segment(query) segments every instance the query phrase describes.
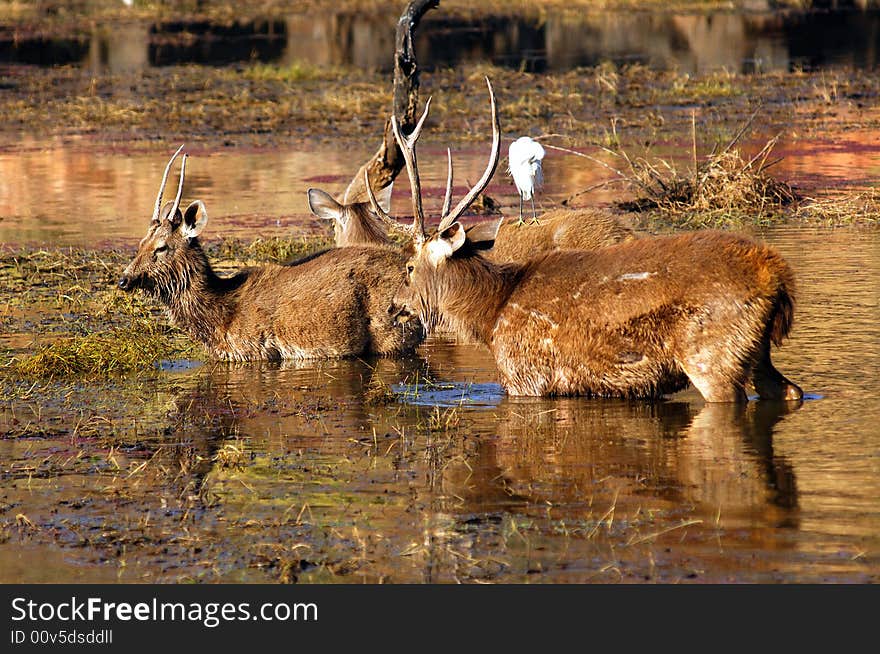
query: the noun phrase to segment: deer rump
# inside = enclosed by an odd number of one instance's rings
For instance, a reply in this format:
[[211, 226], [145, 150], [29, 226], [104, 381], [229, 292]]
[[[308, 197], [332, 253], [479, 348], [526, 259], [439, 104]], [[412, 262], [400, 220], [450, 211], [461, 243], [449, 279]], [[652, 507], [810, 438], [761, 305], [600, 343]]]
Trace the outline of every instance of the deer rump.
[[495, 318], [488, 340], [495, 355], [505, 388], [514, 395], [574, 395], [632, 397], [656, 397], [685, 388], [690, 380], [707, 399], [730, 400], [736, 397], [718, 397], [719, 393], [741, 393], [745, 380], [766, 362], [767, 374], [778, 374], [769, 362], [769, 342], [779, 343], [789, 332], [793, 310], [793, 275], [787, 264], [770, 248], [717, 231], [633, 241], [593, 252], [553, 252], [529, 262], [521, 269], [520, 278]]

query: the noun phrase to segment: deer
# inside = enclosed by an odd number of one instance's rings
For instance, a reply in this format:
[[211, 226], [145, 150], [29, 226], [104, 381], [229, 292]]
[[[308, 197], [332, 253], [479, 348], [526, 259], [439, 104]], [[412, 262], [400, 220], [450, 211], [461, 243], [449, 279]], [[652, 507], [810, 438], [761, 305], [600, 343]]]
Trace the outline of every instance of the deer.
[[[425, 228], [415, 147], [418, 130], [405, 137], [394, 124], [410, 182], [414, 219], [410, 231], [412, 254], [406, 262], [406, 274], [388, 310], [402, 323], [417, 317], [429, 333], [441, 325], [486, 344], [494, 356], [503, 388], [511, 395], [657, 398], [693, 385], [707, 402], [746, 402], [749, 381], [761, 399], [801, 401], [804, 393], [771, 364], [771, 343], [779, 346], [792, 327], [794, 306], [794, 272], [781, 256], [769, 247], [727, 232], [705, 231], [637, 239], [591, 251], [571, 250], [542, 253], [521, 262], [496, 263], [483, 256], [495, 243], [501, 221], [464, 226], [458, 219], [488, 184], [498, 165], [501, 137], [495, 94], [487, 77], [492, 128], [492, 145], [487, 167], [475, 186], [451, 209], [451, 183], [448, 179], [439, 225], [429, 236]], [[371, 195], [374, 213], [382, 211]]]
[[122, 274], [117, 286], [124, 291], [142, 291], [165, 306], [170, 322], [206, 347], [212, 358], [231, 361], [344, 358], [362, 355], [401, 356], [412, 353], [423, 337], [421, 326], [408, 327], [395, 322], [387, 310], [400, 277], [405, 258], [402, 252], [388, 248], [364, 247], [333, 248], [285, 265], [270, 264], [244, 269], [225, 277], [215, 273], [199, 240], [209, 218], [203, 201], [195, 200], [181, 212], [180, 205], [184, 185], [187, 154], [182, 156], [176, 199], [162, 204], [163, 194], [171, 167], [184, 146], [179, 147], [166, 166], [146, 235], [140, 242], [136, 254]]
[[[597, 208], [553, 209], [541, 215], [537, 223], [522, 226], [515, 218], [503, 223], [499, 228], [495, 246], [484, 255], [495, 261], [521, 261], [539, 252], [564, 249], [591, 250], [638, 238], [636, 232], [626, 225], [612, 212]], [[392, 246], [395, 242], [389, 232], [408, 233], [397, 221], [390, 225], [373, 211], [370, 203], [340, 201], [321, 189], [311, 188], [307, 191], [309, 208], [314, 216], [332, 223], [335, 246], [340, 247], [362, 245]], [[385, 216], [390, 213], [391, 184], [373, 194]]]

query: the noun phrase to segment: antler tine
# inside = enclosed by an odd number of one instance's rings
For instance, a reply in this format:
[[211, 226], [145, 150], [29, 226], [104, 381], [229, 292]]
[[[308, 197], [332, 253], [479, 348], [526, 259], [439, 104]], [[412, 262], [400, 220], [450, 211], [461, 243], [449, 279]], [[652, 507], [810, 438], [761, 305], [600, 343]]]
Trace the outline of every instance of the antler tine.
[[166, 166], [160, 186], [151, 220], [154, 221], [158, 221], [161, 208], [162, 199], [168, 176], [173, 163], [184, 147], [183, 143], [175, 153], [174, 153]]
[[415, 145], [428, 114], [431, 98], [429, 98], [421, 117], [410, 135], [406, 137], [402, 135], [396, 117], [392, 115], [391, 120], [392, 129], [399, 148], [402, 152], [410, 181], [413, 211], [412, 237], [417, 241], [422, 241], [426, 239], [425, 222], [421, 197], [420, 183], [415, 152]]
[[493, 134], [492, 149], [487, 167], [483, 175], [477, 183], [449, 214], [445, 212], [438, 227], [438, 231], [442, 231], [457, 220], [460, 216], [486, 187], [494, 174], [499, 160], [501, 143], [500, 126], [495, 95], [490, 80], [486, 77], [490, 98], [492, 126]]
[[453, 178], [453, 168], [450, 148], [447, 148], [448, 164], [447, 181], [444, 199], [442, 207], [442, 211], [441, 215], [444, 216], [449, 212], [452, 200]]
[[368, 171], [364, 170], [364, 182], [370, 205], [373, 212], [384, 222], [390, 227], [396, 230], [403, 231], [409, 231], [409, 229], [400, 223], [381, 208], [374, 194], [369, 180]]
[[182, 158], [181, 165], [179, 183], [177, 193], [173, 205], [168, 213], [169, 219], [172, 219], [179, 207], [182, 196], [185, 174], [185, 168], [188, 155], [184, 154]]

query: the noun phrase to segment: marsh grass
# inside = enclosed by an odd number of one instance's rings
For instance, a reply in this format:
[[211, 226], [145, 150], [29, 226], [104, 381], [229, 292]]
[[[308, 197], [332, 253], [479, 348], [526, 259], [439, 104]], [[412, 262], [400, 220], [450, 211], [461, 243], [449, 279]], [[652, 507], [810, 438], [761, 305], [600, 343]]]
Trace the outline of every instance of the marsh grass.
[[0, 352], [0, 374], [25, 379], [55, 379], [63, 377], [95, 377], [112, 375], [151, 368], [161, 359], [198, 356], [198, 349], [176, 329], [168, 327], [156, 308], [140, 295], [125, 294], [115, 289], [115, 280], [130, 256], [124, 252], [68, 249], [0, 251], [0, 305], [5, 305], [3, 327], [5, 332], [31, 336], [30, 346]]
[[615, 203], [620, 210], [639, 213], [651, 212], [657, 217], [676, 226], [694, 228], [737, 226], [748, 224], [765, 225], [784, 217], [784, 209], [798, 201], [799, 197], [792, 186], [771, 176], [767, 171], [782, 158], [770, 158], [779, 136], [769, 139], [757, 153], [749, 157], [736, 145], [749, 128], [756, 115], [755, 113], [723, 148], [716, 143], [709, 154], [701, 157], [698, 152], [695, 116], [692, 115], [691, 163], [683, 168], [672, 160], [651, 156], [648, 150], [642, 155], [632, 156], [620, 143], [616, 121], [610, 122], [616, 147], [599, 146], [601, 150], [613, 157], [612, 164], [576, 151], [554, 146], [549, 147], [587, 158], [613, 172], [618, 177], [605, 183], [621, 182], [630, 188], [636, 198]]
[[35, 353], [13, 357], [10, 367], [12, 372], [26, 377], [47, 378], [74, 376], [92, 377], [123, 373], [149, 368], [162, 358], [179, 354], [165, 337], [143, 324], [97, 333], [61, 338], [50, 343], [38, 346]]
[[816, 198], [810, 197], [806, 198], [799, 204], [794, 213], [795, 217], [807, 223], [833, 227], [847, 225], [874, 227], [880, 226], [880, 196], [874, 188], [865, 191], [839, 197], [835, 196]]
[[281, 237], [259, 238], [249, 243], [236, 239], [224, 239], [215, 244], [211, 244], [207, 249], [209, 256], [224, 259], [228, 259], [285, 264], [334, 246], [330, 238], [319, 237]]

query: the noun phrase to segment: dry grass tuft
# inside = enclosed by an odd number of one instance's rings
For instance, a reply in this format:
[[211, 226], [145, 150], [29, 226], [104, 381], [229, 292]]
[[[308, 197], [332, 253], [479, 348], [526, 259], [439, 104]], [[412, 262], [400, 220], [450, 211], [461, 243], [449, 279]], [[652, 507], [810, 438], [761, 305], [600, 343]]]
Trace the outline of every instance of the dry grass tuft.
[[693, 227], [721, 226], [746, 222], [764, 224], [779, 216], [782, 208], [795, 202], [800, 198], [788, 183], [773, 178], [766, 171], [780, 160], [770, 158], [779, 136], [772, 138], [752, 157], [746, 159], [736, 144], [751, 124], [754, 114], [733, 139], [719, 151], [716, 146], [701, 162], [698, 157], [695, 125], [693, 131], [693, 153], [692, 166], [682, 174], [673, 163], [661, 159], [653, 163], [644, 158], [631, 158], [621, 147], [615, 154], [625, 161], [629, 173], [617, 172], [641, 195], [632, 201], [618, 203], [621, 209], [638, 212], [656, 210], [678, 225]]
[[809, 223], [819, 224], [827, 226], [853, 225], [862, 226], [880, 226], [880, 198], [874, 188], [867, 191], [847, 196], [816, 198], [805, 198], [794, 213], [795, 217]]

